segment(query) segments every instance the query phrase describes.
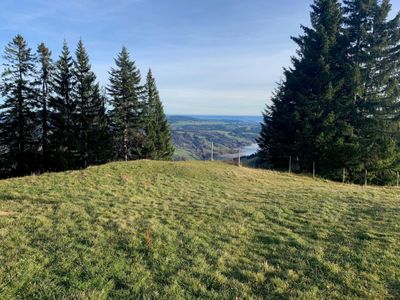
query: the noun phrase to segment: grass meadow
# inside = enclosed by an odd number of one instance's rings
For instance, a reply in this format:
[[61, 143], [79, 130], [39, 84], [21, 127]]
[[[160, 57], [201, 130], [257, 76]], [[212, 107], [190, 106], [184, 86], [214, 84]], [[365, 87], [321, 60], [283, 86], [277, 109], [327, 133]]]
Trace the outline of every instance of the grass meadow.
[[163, 162], [138, 161], [125, 163], [113, 163], [84, 170], [27, 177], [0, 181], [0, 299], [400, 299], [400, 192], [399, 188], [365, 187], [335, 183], [307, 177], [269, 171], [251, 169], [215, 162]]

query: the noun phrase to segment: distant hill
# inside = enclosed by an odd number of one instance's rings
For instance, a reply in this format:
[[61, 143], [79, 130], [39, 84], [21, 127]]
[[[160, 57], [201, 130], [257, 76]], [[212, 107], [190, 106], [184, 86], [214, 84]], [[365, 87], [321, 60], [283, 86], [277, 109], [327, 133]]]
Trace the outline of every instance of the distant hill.
[[214, 143], [214, 159], [230, 159], [232, 153], [237, 153], [239, 148], [243, 149], [247, 146], [253, 145], [259, 134], [261, 117], [255, 116], [168, 116], [169, 121], [174, 142], [176, 148], [175, 159], [180, 160], [200, 160], [209, 159], [211, 154], [211, 143]]
[[196, 118], [188, 116], [174, 115], [168, 115], [167, 118], [169, 122], [173, 122], [186, 121], [194, 121], [199, 120]]
[[399, 189], [346, 185], [276, 172], [251, 169], [217, 162], [165, 162], [137, 161], [113, 163], [80, 171], [49, 174], [0, 181], [0, 299], [384, 299], [400, 299], [400, 238]]
[[[186, 116], [181, 116], [184, 117], [203, 120], [216, 120], [229, 122], [230, 121], [236, 122], [255, 123], [261, 123], [263, 119], [262, 116], [236, 116], [216, 115], [190, 115]], [[171, 116], [174, 117], [179, 117], [177, 116]]]

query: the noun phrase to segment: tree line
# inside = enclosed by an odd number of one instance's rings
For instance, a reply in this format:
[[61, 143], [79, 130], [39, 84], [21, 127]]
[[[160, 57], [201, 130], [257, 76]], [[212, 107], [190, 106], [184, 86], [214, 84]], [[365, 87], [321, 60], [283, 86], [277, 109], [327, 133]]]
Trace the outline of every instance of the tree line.
[[124, 46], [115, 60], [115, 65], [109, 73], [109, 85], [105, 88], [101, 88], [91, 67], [89, 57], [81, 39], [78, 43], [73, 56], [64, 40], [61, 54], [54, 63], [51, 52], [43, 42], [34, 53], [21, 35], [17, 35], [5, 46], [3, 69], [1, 76], [0, 90], [3, 100], [0, 105], [0, 177], [19, 176], [38, 172], [76, 169], [117, 160], [153, 159], [160, 160], [171, 160], [174, 150], [168, 124], [152, 72], [149, 70], [144, 84], [141, 83], [141, 75], [134, 62], [130, 57], [128, 50]]
[[291, 37], [298, 47], [296, 55], [291, 58], [292, 64], [290, 68], [284, 69], [283, 77], [264, 113], [264, 120], [258, 141], [260, 148], [259, 155], [263, 164], [277, 168], [287, 168], [290, 156], [299, 172], [311, 172], [315, 163], [318, 173], [327, 178], [342, 180], [343, 170], [348, 181], [355, 182], [364, 182], [366, 173], [369, 180], [377, 184], [389, 184], [395, 180], [394, 174], [400, 170], [400, 12], [390, 19], [391, 5], [390, 0], [344, 0], [342, 3], [336, 0], [315, 0], [311, 6], [311, 27], [302, 26], [303, 32], [299, 37]]

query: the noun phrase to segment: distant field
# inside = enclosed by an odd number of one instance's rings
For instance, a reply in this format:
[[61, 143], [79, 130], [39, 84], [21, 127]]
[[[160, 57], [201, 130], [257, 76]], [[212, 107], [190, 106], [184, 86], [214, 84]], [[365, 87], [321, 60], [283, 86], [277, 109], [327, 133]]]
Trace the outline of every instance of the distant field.
[[176, 148], [175, 159], [180, 160], [202, 160], [210, 158], [211, 147], [211, 143], [214, 143], [214, 159], [225, 159], [227, 154], [233, 153], [237, 153], [239, 149], [254, 143], [260, 132], [260, 127], [261, 117], [253, 116], [246, 117], [226, 116], [170, 116], [168, 117], [174, 142]]
[[126, 163], [114, 163], [81, 171], [68, 172], [0, 181], [0, 299], [400, 299], [400, 190], [396, 188], [382, 188], [345, 185], [282, 173], [242, 168], [222, 163], [200, 162], [160, 162], [139, 161]]

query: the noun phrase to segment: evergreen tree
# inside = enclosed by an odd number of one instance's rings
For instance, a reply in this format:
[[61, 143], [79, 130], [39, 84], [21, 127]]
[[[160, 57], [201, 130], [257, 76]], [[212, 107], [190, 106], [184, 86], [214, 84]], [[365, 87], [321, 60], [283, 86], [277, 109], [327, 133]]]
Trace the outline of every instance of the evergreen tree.
[[88, 55], [81, 39], [75, 52], [76, 58], [74, 65], [74, 74], [76, 84], [74, 88], [74, 98], [76, 105], [76, 128], [77, 136], [79, 140], [78, 147], [79, 165], [85, 167], [91, 164], [103, 162], [106, 159], [102, 153], [107, 149], [102, 148], [107, 144], [102, 144], [102, 139], [106, 139], [107, 125], [105, 117], [105, 106], [104, 99], [101, 98], [99, 85], [96, 82], [96, 75], [91, 71], [91, 67]]
[[171, 160], [174, 153], [174, 149], [168, 123], [154, 78], [150, 69], [147, 75], [145, 87], [146, 95], [146, 103], [144, 111], [146, 118], [145, 117], [146, 123], [145, 130], [146, 136], [144, 146], [145, 158], [159, 160]]
[[52, 147], [56, 154], [55, 159], [57, 163], [56, 169], [61, 170], [75, 168], [78, 166], [77, 161], [78, 142], [76, 128], [76, 105], [73, 92], [75, 85], [73, 62], [67, 43], [64, 41], [62, 52], [56, 64], [56, 68], [54, 76], [54, 95], [51, 99], [50, 104], [52, 111], [51, 117], [52, 143]]
[[399, 169], [399, 132], [400, 88], [399, 84], [400, 34], [400, 14], [391, 20], [387, 20], [391, 7], [389, 0], [345, 0], [344, 19], [339, 2], [332, 0], [315, 0], [312, 6], [311, 21], [312, 28], [303, 27], [304, 35], [293, 39], [299, 46], [298, 55], [292, 59], [293, 67], [284, 71], [284, 79], [272, 100], [273, 104], [266, 109], [259, 141], [261, 159], [278, 167], [287, 166], [288, 156], [298, 157], [301, 170], [311, 171], [312, 161], [316, 161], [319, 173], [334, 178], [338, 178], [338, 170], [344, 167], [351, 172], [347, 177], [354, 181], [361, 181], [361, 171], [367, 170], [376, 184], [388, 182], [389, 177], [393, 178], [393, 171]]
[[352, 104], [344, 93], [344, 80], [343, 76], [346, 69], [345, 53], [342, 49], [344, 39], [342, 31], [342, 15], [340, 4], [335, 0], [316, 0], [312, 6], [311, 19], [312, 28], [303, 27], [305, 34], [293, 40], [299, 45], [299, 59], [293, 58], [294, 71], [287, 73], [287, 83], [291, 88], [296, 104], [295, 124], [298, 124], [297, 140], [303, 169], [310, 171], [315, 160], [320, 173], [333, 177], [338, 174], [341, 169], [354, 160], [352, 155], [356, 146], [353, 135], [353, 128], [348, 117], [348, 109]]
[[[96, 95], [93, 97], [94, 101], [95, 116], [92, 122], [91, 131], [89, 134], [90, 154], [90, 164], [99, 164], [108, 162], [113, 159], [113, 152], [114, 148], [113, 143], [113, 139], [111, 133], [109, 116], [108, 116], [106, 107], [107, 101], [107, 97], [106, 92], [103, 88], [100, 92], [99, 96]], [[97, 85], [95, 92], [98, 93], [99, 89]]]
[[143, 97], [143, 88], [140, 84], [141, 78], [139, 70], [135, 67], [135, 62], [131, 61], [127, 50], [124, 46], [115, 61], [116, 67], [111, 69], [110, 76], [110, 83], [108, 90], [111, 97], [110, 101], [112, 105], [111, 115], [111, 119], [116, 150], [116, 159], [130, 160], [134, 159], [138, 159], [142, 157], [144, 136], [143, 127], [142, 101]]
[[349, 38], [348, 55], [352, 69], [349, 83], [351, 87], [350, 91], [353, 98], [356, 111], [355, 125], [357, 134], [361, 147], [360, 151], [361, 155], [357, 171], [365, 169], [369, 171], [370, 179], [378, 183], [388, 182], [393, 175], [387, 172], [399, 168], [399, 150], [397, 136], [398, 126], [400, 90], [399, 79], [396, 75], [399, 63], [400, 25], [400, 17], [399, 13], [393, 20], [387, 20], [391, 7], [389, 0], [379, 2], [375, 0], [345, 0], [345, 5], [347, 34]]
[[264, 122], [259, 140], [258, 140], [263, 158], [268, 159], [275, 166], [280, 167], [287, 166], [288, 157], [298, 158], [298, 167], [304, 171], [311, 171], [314, 160], [318, 163], [319, 171], [333, 177], [346, 163], [352, 150], [356, 147], [353, 140], [353, 131], [344, 108], [349, 107], [349, 100], [343, 96], [345, 61], [345, 52], [341, 50], [340, 44], [345, 40], [342, 31], [342, 15], [340, 5], [337, 0], [316, 0], [312, 6], [311, 19], [311, 28], [303, 26], [304, 34], [293, 39], [298, 45], [297, 57], [292, 58], [293, 68], [284, 71], [284, 80], [278, 91], [273, 98], [273, 105], [267, 109], [264, 115]]
[[263, 165], [268, 166], [272, 165], [276, 168], [287, 168], [289, 157], [295, 158], [298, 154], [299, 150], [296, 143], [296, 134], [297, 130], [295, 126], [294, 115], [295, 107], [291, 97], [285, 94], [286, 89], [286, 85], [283, 81], [278, 87], [272, 98], [272, 104], [266, 108], [263, 114], [263, 122], [261, 125], [261, 133], [257, 140], [259, 147], [258, 155]]
[[17, 35], [6, 47], [4, 57], [5, 61], [2, 76], [1, 91], [4, 98], [4, 102], [0, 107], [0, 144], [2, 145], [1, 154], [1, 159], [4, 165], [3, 170], [9, 173], [7, 175], [26, 175], [34, 169], [35, 156], [37, 149], [35, 133], [35, 103], [36, 95], [34, 83], [35, 67], [35, 57], [31, 50], [24, 39], [21, 35]]
[[39, 66], [38, 81], [39, 85], [38, 100], [39, 111], [38, 113], [41, 132], [40, 141], [41, 169], [46, 171], [50, 166], [51, 162], [50, 161], [51, 154], [50, 135], [49, 116], [50, 112], [49, 109], [49, 103], [51, 95], [52, 88], [52, 84], [54, 68], [53, 62], [51, 56], [51, 51], [46, 47], [44, 43], [41, 43], [37, 48]]

